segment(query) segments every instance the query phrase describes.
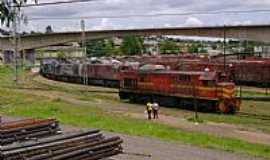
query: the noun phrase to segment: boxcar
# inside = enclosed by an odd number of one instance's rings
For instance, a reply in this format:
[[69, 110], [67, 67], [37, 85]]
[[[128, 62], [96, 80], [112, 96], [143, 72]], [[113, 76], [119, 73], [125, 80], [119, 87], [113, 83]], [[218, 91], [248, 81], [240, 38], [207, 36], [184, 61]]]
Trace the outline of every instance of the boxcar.
[[269, 87], [270, 85], [270, 62], [265, 60], [240, 60], [238, 61], [234, 61], [233, 63], [235, 67], [235, 82], [238, 84], [254, 86]]

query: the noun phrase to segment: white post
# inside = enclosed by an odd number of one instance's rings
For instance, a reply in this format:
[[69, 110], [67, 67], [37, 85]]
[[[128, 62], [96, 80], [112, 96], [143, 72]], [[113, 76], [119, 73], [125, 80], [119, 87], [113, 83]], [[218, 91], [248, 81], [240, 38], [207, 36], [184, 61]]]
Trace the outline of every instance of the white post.
[[82, 35], [81, 39], [83, 50], [83, 56], [86, 57], [87, 56], [86, 53], [86, 44], [85, 40], [86, 42], [85, 28], [85, 21], [83, 20], [81, 20], [81, 27]]

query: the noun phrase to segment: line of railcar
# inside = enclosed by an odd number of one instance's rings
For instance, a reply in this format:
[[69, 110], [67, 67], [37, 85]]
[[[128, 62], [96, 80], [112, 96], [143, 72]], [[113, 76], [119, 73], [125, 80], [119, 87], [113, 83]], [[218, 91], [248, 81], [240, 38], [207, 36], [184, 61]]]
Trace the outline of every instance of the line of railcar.
[[262, 86], [266, 87], [270, 86], [270, 60], [266, 59], [228, 60], [225, 65], [219, 60], [205, 58], [185, 56], [161, 56], [151, 57], [148, 56], [144, 57], [130, 57], [122, 58], [117, 60], [113, 59], [78, 59], [48, 58], [42, 60], [40, 71], [43, 76], [55, 80], [76, 83], [96, 85], [119, 88], [119, 95], [121, 99], [127, 99], [136, 102], [158, 101], [161, 105], [174, 107], [183, 106], [190, 109], [194, 108], [194, 103], [202, 111], [215, 111], [227, 113], [239, 110], [241, 101], [236, 96], [236, 88], [235, 83], [245, 85]]
[[186, 56], [175, 56], [159, 56], [129, 57], [123, 58], [119, 60], [111, 60], [104, 63], [104, 61], [75, 59], [70, 60], [62, 59], [46, 59], [42, 60], [41, 67], [41, 72], [44, 76], [52, 79], [65, 81], [79, 83], [97, 84], [106, 86], [117, 87], [119, 86], [119, 80], [118, 73], [120, 69], [119, 67], [127, 62], [136, 64], [136, 68], [140, 65], [149, 64], [154, 64], [163, 65], [167, 67], [167, 69], [173, 70], [184, 71], [203, 71], [207, 68], [211, 71], [216, 71], [219, 76], [227, 80], [231, 80], [237, 84], [242, 85], [256, 86], [265, 87], [270, 87], [270, 59], [257, 59], [235, 60], [227, 60], [225, 66], [222, 60], [211, 59], [196, 57], [190, 55]]
[[120, 66], [121, 62], [115, 60], [113, 61], [109, 61], [103, 62], [96, 60], [88, 60], [74, 59], [52, 58], [42, 59], [40, 70], [41, 75], [50, 79], [56, 80], [59, 81], [70, 82], [75, 83], [97, 85], [109, 87], [118, 87], [119, 85], [118, 71]]
[[55, 80], [77, 83], [91, 84], [112, 87], [119, 87], [119, 95], [121, 99], [128, 99], [135, 102], [158, 101], [162, 106], [183, 107], [193, 109], [196, 103], [200, 111], [217, 111], [225, 113], [238, 111], [240, 107], [240, 101], [236, 96], [236, 88], [233, 82], [223, 79], [217, 72], [209, 70], [207, 67], [205, 71], [188, 71], [188, 72], [172, 70], [164, 65], [149, 64], [140, 66], [140, 64], [135, 62], [131, 62], [109, 61], [108, 63], [90, 60], [62, 59], [44, 59], [41, 64], [41, 74], [46, 77]]

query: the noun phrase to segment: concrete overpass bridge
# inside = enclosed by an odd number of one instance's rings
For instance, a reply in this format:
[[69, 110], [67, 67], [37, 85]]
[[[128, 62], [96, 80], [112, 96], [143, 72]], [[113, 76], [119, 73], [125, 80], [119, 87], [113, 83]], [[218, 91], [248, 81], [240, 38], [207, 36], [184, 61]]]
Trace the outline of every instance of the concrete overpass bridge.
[[[89, 40], [116, 36], [121, 37], [127, 35], [138, 35], [142, 36], [157, 35], [174, 35], [191, 36], [212, 37], [223, 38], [225, 34], [226, 38], [234, 38], [244, 40], [248, 40], [266, 42], [270, 42], [270, 25], [251, 25], [247, 26], [230, 26], [200, 27], [189, 27], [167, 28], [162, 28], [140, 29], [116, 30], [85, 31], [85, 38]], [[48, 46], [60, 44], [70, 42], [81, 41], [81, 32], [63, 32], [61, 33], [56, 33], [33, 35], [27, 35], [21, 37], [21, 44], [19, 47], [20, 50], [24, 50], [40, 48]], [[4, 38], [0, 38], [0, 50], [13, 50], [14, 46], [10, 37], [6, 37]]]

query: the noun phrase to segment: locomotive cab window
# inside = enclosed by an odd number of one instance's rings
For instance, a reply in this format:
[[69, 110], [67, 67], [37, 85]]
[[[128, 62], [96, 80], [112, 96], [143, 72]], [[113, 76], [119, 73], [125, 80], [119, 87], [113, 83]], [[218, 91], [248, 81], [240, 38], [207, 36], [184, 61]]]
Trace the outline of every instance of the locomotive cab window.
[[177, 81], [186, 82], [190, 82], [191, 80], [191, 76], [189, 75], [180, 75], [177, 77]]
[[120, 68], [120, 71], [128, 71], [129, 69], [129, 67], [125, 66], [124, 66]]

